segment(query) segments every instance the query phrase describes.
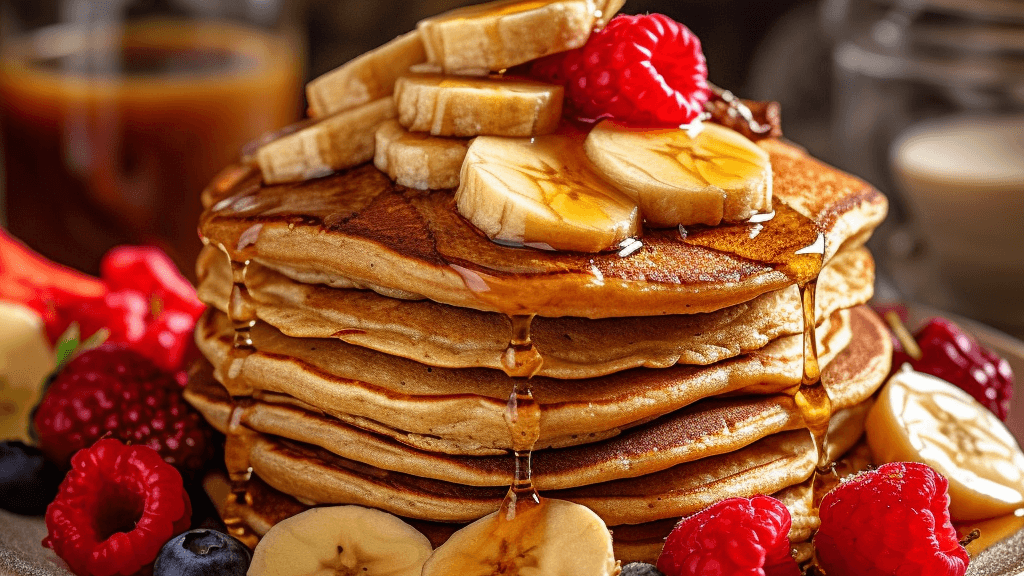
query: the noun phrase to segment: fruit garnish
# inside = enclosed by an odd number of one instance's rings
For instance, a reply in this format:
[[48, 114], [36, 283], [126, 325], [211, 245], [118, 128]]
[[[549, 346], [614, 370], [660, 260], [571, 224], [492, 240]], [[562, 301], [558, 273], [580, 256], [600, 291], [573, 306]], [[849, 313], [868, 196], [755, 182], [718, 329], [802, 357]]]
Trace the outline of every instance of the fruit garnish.
[[721, 501], [698, 513], [681, 520], [668, 536], [657, 564], [658, 569], [667, 576], [694, 576], [706, 574], [727, 574], [735, 576], [799, 576], [800, 570], [790, 553], [789, 533], [791, 526], [790, 512], [779, 500], [766, 496], [755, 496], [751, 498], [731, 498]]
[[491, 576], [495, 574], [548, 574], [564, 576], [612, 576], [619, 569], [613, 553], [611, 536], [604, 522], [590, 508], [567, 501], [546, 499], [537, 505], [518, 507], [512, 520], [507, 520], [504, 511], [494, 512], [457, 531], [431, 555], [423, 567], [422, 576]]
[[101, 300], [108, 290], [100, 280], [59, 264], [50, 261], [33, 251], [0, 228], [0, 301], [21, 304], [33, 309], [42, 316], [52, 341], [62, 333], [67, 324], [55, 325], [61, 322], [55, 310], [66, 303]]
[[306, 86], [306, 93], [310, 108], [310, 117], [320, 118], [357, 107], [391, 95], [397, 79], [409, 71], [409, 67], [426, 61], [426, 54], [418, 30], [403, 35], [377, 48], [355, 58], [345, 64], [310, 81]]
[[458, 212], [492, 240], [547, 249], [596, 252], [610, 249], [638, 233], [640, 221], [638, 208], [630, 199], [601, 179], [589, 165], [579, 139], [566, 135], [556, 134], [529, 139], [518, 139], [482, 136], [475, 139], [468, 149], [456, 198]]
[[601, 121], [588, 135], [585, 144], [586, 153], [600, 174], [638, 204], [646, 224], [656, 227], [671, 227], [696, 224], [717, 225], [723, 221], [736, 222], [745, 221], [755, 214], [772, 210], [772, 170], [768, 154], [741, 134], [717, 124], [705, 123], [697, 130], [632, 128], [610, 121]]
[[544, 56], [580, 47], [586, 42], [599, 12], [602, 18], [609, 17], [622, 3], [612, 1], [554, 0], [539, 1], [503, 0], [459, 8], [418, 22], [418, 29], [426, 50], [427, 61], [446, 73], [477, 74], [500, 71]]
[[523, 79], [484, 77], [477, 78], [434, 74], [416, 74], [400, 78], [395, 85], [395, 97], [399, 122], [410, 131], [427, 132], [436, 136], [471, 137], [481, 135], [521, 137], [553, 133], [561, 120], [564, 89], [560, 86]]
[[367, 574], [378, 576], [419, 576], [424, 562], [431, 553], [432, 547], [424, 535], [399, 518], [379, 510], [352, 505], [314, 508], [291, 517], [273, 526], [256, 547], [248, 573], [251, 576], [277, 576], [287, 574], [311, 576], [326, 576]]
[[125, 246], [112, 249], [101, 262], [102, 280], [85, 275], [49, 261], [0, 231], [0, 301], [19, 302], [39, 312], [44, 321], [49, 342], [56, 343], [72, 324], [77, 324], [81, 340], [88, 340], [102, 331], [107, 341], [121, 344], [138, 351], [166, 370], [180, 371], [193, 351], [192, 332], [196, 320], [204, 308], [190, 284], [181, 276], [168, 256], [158, 248], [145, 246]]
[[321, 119], [297, 131], [265, 144], [257, 150], [255, 156], [266, 184], [301, 181], [326, 176], [334, 171], [352, 167], [374, 158], [375, 134], [379, 124], [396, 116], [394, 101], [389, 95]]
[[582, 48], [551, 56], [533, 63], [530, 75], [545, 81], [564, 85], [571, 113], [584, 120], [593, 121], [610, 118], [632, 126], [651, 127], [678, 127], [697, 120], [711, 94], [707, 81], [707, 67], [699, 39], [685, 26], [662, 14], [634, 16], [620, 15], [612, 19], [604, 29], [594, 32]]
[[146, 445], [155, 450], [169, 463], [186, 472], [203, 469], [212, 451], [211, 432], [205, 421], [182, 397], [183, 383], [137, 352], [114, 344], [104, 344], [98, 348], [86, 351], [72, 360], [57, 374], [47, 390], [34, 415], [34, 424], [39, 446], [54, 462], [66, 464], [71, 455], [107, 435], [129, 442]]
[[33, 309], [25, 305], [5, 302], [0, 302], [0, 440], [19, 440], [30, 442], [29, 426], [31, 419], [31, 412], [41, 397], [46, 376], [55, 368], [55, 356], [47, 338], [42, 317]]
[[869, 413], [866, 424], [868, 442], [876, 462], [916, 461], [926, 463], [948, 479], [951, 516], [958, 521], [982, 519], [1012, 512], [1024, 504], [1024, 455], [1011, 433], [993, 414], [963, 390], [934, 376], [905, 369], [894, 374], [880, 392], [877, 401]]
[[1008, 415], [1013, 389], [1013, 374], [1008, 362], [993, 352], [982, 347], [976, 340], [951, 321], [941, 318], [933, 318], [916, 333], [915, 339], [920, 351], [920, 357], [916, 358], [905, 349], [895, 351], [893, 359], [893, 367], [896, 371], [904, 363], [908, 363], [917, 371], [933, 375], [957, 386], [964, 390], [995, 414], [1000, 420], [1005, 421]]
[[633, 562], [623, 566], [621, 571], [620, 576], [666, 576], [654, 566], [650, 564], [638, 562]]
[[191, 505], [178, 471], [163, 461], [158, 453], [145, 446], [127, 446], [116, 440], [103, 439], [72, 457], [72, 468], [60, 486], [57, 498], [47, 507], [46, 522], [48, 534], [42, 545], [53, 549], [78, 576], [105, 576], [134, 574], [154, 561], [165, 542], [188, 528], [191, 514]]
[[821, 523], [814, 540], [819, 564], [829, 576], [864, 576], [910, 574], [937, 576], [964, 576], [969, 562], [969, 557], [950, 522], [946, 479], [926, 465], [918, 463], [895, 462], [882, 465], [876, 470], [860, 474], [840, 484], [823, 498], [819, 511]]
[[195, 529], [181, 534], [170, 540], [161, 548], [153, 567], [153, 576], [245, 576], [251, 561], [251, 553], [242, 543], [232, 537], [217, 531], [205, 529]]
[[17, 441], [0, 441], [0, 508], [22, 515], [40, 515], [44, 513], [48, 504], [53, 500], [63, 476], [57, 466], [45, 458], [40, 450]]
[[389, 120], [379, 127], [376, 134], [376, 146], [374, 160], [375, 166], [400, 185], [423, 190], [434, 189], [458, 188], [461, 169], [470, 140], [455, 138], [435, 137], [428, 134], [409, 132], [399, 124], [397, 120]]

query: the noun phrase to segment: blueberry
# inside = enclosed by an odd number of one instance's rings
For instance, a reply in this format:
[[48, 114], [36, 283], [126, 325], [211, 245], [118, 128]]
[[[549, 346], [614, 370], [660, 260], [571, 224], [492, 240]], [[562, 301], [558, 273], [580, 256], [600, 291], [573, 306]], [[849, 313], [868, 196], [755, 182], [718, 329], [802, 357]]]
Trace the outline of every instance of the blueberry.
[[213, 530], [203, 529], [195, 529], [181, 534], [167, 542], [161, 549], [153, 567], [153, 576], [245, 576], [251, 560], [251, 553], [242, 543], [230, 536]]
[[53, 501], [63, 477], [57, 466], [45, 458], [40, 450], [16, 441], [0, 441], [0, 508], [22, 515], [39, 515], [44, 514], [49, 503]]
[[655, 566], [649, 564], [637, 562], [633, 562], [622, 567], [620, 576], [665, 576], [661, 572], [657, 570]]

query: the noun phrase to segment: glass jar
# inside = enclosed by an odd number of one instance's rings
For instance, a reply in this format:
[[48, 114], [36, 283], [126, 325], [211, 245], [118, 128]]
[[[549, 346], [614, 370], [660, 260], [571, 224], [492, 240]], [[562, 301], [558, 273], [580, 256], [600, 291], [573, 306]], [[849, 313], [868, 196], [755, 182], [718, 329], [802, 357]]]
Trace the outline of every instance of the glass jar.
[[216, 172], [233, 160], [246, 142], [300, 117], [304, 54], [297, 3], [280, 0], [55, 1], [23, 2], [4, 0], [0, 17], [0, 125], [2, 129], [6, 224], [11, 232], [47, 257], [95, 274], [104, 251], [118, 244], [156, 244], [167, 251], [183, 271], [191, 275], [200, 244], [195, 229], [200, 211], [199, 194]]

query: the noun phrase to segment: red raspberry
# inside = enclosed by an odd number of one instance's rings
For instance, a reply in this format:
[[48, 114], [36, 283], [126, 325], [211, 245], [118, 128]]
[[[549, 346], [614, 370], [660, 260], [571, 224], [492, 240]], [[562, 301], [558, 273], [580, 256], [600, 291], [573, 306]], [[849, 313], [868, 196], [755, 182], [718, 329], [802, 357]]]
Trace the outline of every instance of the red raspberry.
[[546, 81], [565, 85], [568, 108], [581, 118], [589, 121], [610, 118], [635, 126], [659, 126], [672, 127], [690, 123], [699, 116], [710, 96], [707, 80], [707, 68], [699, 39], [685, 26], [662, 14], [636, 16], [620, 15], [612, 19], [605, 29], [593, 32], [586, 45], [581, 48], [540, 59], [531, 67], [531, 75]]
[[202, 417], [182, 399], [183, 382], [159, 368], [139, 353], [116, 345], [105, 344], [100, 347], [83, 353], [68, 363], [51, 384], [36, 411], [34, 421], [40, 447], [52, 460], [66, 465], [72, 454], [108, 434], [127, 442], [146, 445], [155, 450], [169, 463], [184, 471], [194, 471], [202, 468], [212, 452], [211, 432]]
[[900, 349], [895, 352], [893, 360], [893, 369], [897, 371], [903, 363], [909, 363], [915, 370], [936, 376], [953, 384], [964, 390], [995, 414], [999, 419], [1005, 421], [1008, 415], [1013, 389], [1013, 374], [1008, 362], [994, 353], [980, 346], [978, 342], [952, 322], [942, 318], [933, 318], [914, 336], [922, 351], [922, 358], [916, 361]]
[[191, 505], [180, 475], [174, 468], [166, 464], [156, 452], [144, 446], [127, 446], [115, 440], [105, 439], [97, 442], [90, 448], [78, 452], [72, 459], [72, 468], [61, 485], [56, 499], [47, 507], [46, 520], [48, 534], [42, 545], [53, 549], [78, 576], [106, 576], [135, 574], [154, 561], [164, 543], [190, 527]]
[[895, 575], [964, 576], [970, 558], [959, 542], [948, 513], [949, 498], [946, 479], [924, 464], [896, 462], [887, 464], [842, 483], [824, 497], [819, 510], [821, 525], [814, 539], [819, 563], [829, 576], [882, 576]]
[[680, 521], [669, 535], [657, 564], [657, 569], [667, 576], [702, 575], [761, 576], [800, 576], [799, 567], [791, 555], [788, 536], [791, 526], [791, 517], [787, 508], [777, 499], [765, 496], [756, 496], [752, 498], [732, 498], [724, 500], [694, 515]]

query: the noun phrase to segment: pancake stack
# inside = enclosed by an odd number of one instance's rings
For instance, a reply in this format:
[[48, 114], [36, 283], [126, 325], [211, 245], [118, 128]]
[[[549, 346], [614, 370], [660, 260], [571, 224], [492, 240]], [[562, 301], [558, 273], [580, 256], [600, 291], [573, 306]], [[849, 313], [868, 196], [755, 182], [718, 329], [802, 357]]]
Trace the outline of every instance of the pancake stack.
[[[348, 503], [376, 507], [414, 521], [437, 545], [456, 527], [497, 510], [515, 476], [509, 395], [528, 386], [539, 409], [539, 436], [532, 454], [533, 483], [542, 496], [580, 502], [595, 511], [613, 531], [617, 559], [653, 561], [674, 521], [725, 497], [775, 494], [793, 511], [792, 542], [806, 542], [816, 526], [810, 479], [818, 456], [793, 394], [800, 386], [805, 360], [800, 284], [817, 283], [814, 320], [823, 382], [833, 406], [827, 452], [854, 471], [868, 463], [861, 439], [867, 407], [890, 369], [891, 345], [884, 326], [863, 304], [872, 294], [873, 262], [863, 244], [885, 213], [885, 198], [867, 184], [810, 158], [802, 150], [775, 138], [758, 142], [771, 158], [775, 216], [763, 223], [646, 231], [638, 250], [587, 254], [494, 244], [456, 213], [453, 190], [422, 191], [402, 187], [369, 163], [301, 183], [266, 185], [258, 168], [244, 162], [226, 169], [204, 193], [205, 212], [199, 229], [206, 245], [197, 265], [200, 298], [211, 307], [196, 329], [197, 344], [209, 363], [193, 376], [186, 396], [227, 439], [224, 458], [237, 488], [247, 489], [247, 503], [225, 507], [228, 523], [261, 535], [275, 522], [308, 506]], [[541, 361], [532, 378], [516, 370], [515, 351], [525, 342]]]

